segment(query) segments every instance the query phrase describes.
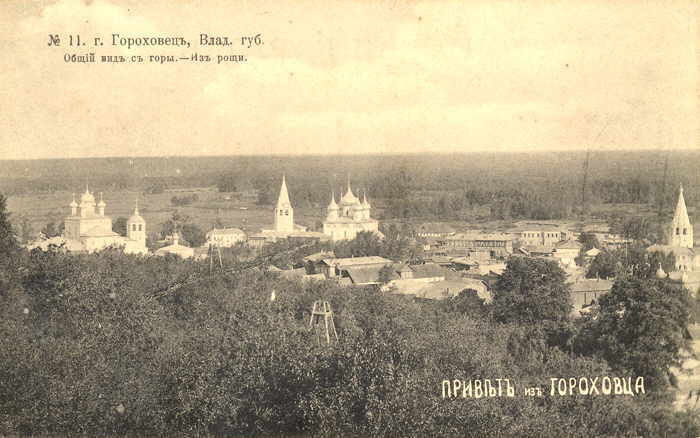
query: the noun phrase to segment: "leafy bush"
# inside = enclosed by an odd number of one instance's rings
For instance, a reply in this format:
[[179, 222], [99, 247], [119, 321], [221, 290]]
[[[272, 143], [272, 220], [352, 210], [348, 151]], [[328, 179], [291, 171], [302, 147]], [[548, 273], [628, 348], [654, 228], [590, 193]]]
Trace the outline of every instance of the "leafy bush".
[[[0, 369], [0, 434], [47, 435], [216, 436], [481, 436], [661, 436], [667, 429], [677, 436], [697, 436], [697, 420], [668, 412], [648, 397], [551, 397], [524, 397], [522, 387], [546, 384], [551, 376], [600, 376], [612, 372], [604, 360], [575, 356], [549, 345], [544, 335], [518, 322], [496, 323], [485, 313], [463, 311], [469, 300], [454, 306], [415, 302], [367, 288], [343, 287], [328, 281], [304, 283], [281, 278], [276, 274], [255, 269], [209, 277], [207, 264], [168, 258], [127, 256], [116, 251], [80, 256], [38, 250], [17, 258], [19, 278], [4, 296], [0, 314], [0, 338], [3, 342]], [[442, 399], [441, 384], [444, 379], [474, 379], [511, 378], [518, 392], [515, 398]], [[318, 344], [309, 325], [311, 305], [318, 299], [331, 303], [340, 341], [329, 346]]]

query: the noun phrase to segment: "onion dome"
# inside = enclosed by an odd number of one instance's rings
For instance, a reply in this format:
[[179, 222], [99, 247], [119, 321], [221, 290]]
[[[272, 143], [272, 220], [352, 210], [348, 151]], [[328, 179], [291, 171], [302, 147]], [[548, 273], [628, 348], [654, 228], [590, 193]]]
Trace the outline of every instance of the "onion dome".
[[339, 208], [335, 201], [334, 196], [334, 192], [332, 192], [332, 198], [328, 206], [328, 210], [338, 210]]
[[366, 209], [372, 208], [371, 207], [371, 206], [367, 199], [366, 195], [366, 191], [365, 190], [363, 197], [362, 206]]
[[96, 204], [100, 207], [105, 207], [106, 205], [105, 201], [104, 203], [102, 192], [100, 192], [100, 200], [98, 204]]
[[140, 216], [138, 208], [138, 200], [136, 200], [135, 208], [133, 213], [130, 217], [128, 221], [130, 223], [145, 223], [145, 220]]
[[90, 203], [94, 204], [95, 203], [95, 199], [93, 195], [90, 192], [86, 190], [86, 192], [81, 195], [81, 203]]
[[75, 199], [75, 194], [73, 194], [72, 202], [69, 205], [69, 207], [73, 208], [77, 208], [78, 206], [78, 205]]
[[666, 278], [667, 276], [666, 272], [663, 269], [660, 263], [657, 271], [656, 272], [656, 277], [660, 279]]
[[348, 206], [356, 204], [360, 204], [360, 202], [358, 198], [353, 194], [350, 184], [349, 180], [348, 182], [348, 186], [347, 191], [343, 196], [341, 199], [341, 205], [346, 206]]

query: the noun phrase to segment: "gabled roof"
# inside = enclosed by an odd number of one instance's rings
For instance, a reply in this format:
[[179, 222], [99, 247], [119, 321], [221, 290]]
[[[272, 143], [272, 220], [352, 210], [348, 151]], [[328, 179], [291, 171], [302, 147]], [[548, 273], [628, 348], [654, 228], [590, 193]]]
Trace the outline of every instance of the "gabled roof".
[[429, 283], [421, 289], [415, 294], [416, 298], [431, 299], [441, 299], [455, 297], [461, 292], [467, 289], [471, 289], [475, 290], [480, 298], [487, 302], [492, 301], [492, 295], [488, 292], [486, 284], [480, 280], [472, 279], [461, 279], [459, 280], [446, 280]]
[[242, 234], [245, 235], [245, 232], [240, 229], [236, 228], [214, 228], [207, 233], [207, 236], [212, 235], [233, 235], [238, 234], [238, 235]]
[[475, 231], [460, 233], [445, 237], [445, 240], [469, 240], [500, 241], [508, 241], [513, 240], [512, 236], [502, 233], [486, 233]]
[[338, 258], [333, 258], [323, 259], [322, 262], [329, 266], [338, 266], [342, 269], [343, 268], [356, 266], [369, 265], [376, 265], [380, 264], [384, 265], [393, 263], [391, 260], [376, 256], [368, 256], [364, 257]]
[[378, 284], [379, 282], [379, 273], [382, 267], [376, 266], [355, 266], [346, 268], [346, 270], [353, 283], [357, 285]]
[[571, 240], [562, 241], [555, 244], [555, 248], [558, 249], [573, 249], [580, 250], [583, 246], [580, 242], [573, 240], [569, 239]]
[[414, 278], [422, 278], [445, 277], [446, 275], [446, 269], [434, 263], [427, 263], [425, 264], [414, 265], [410, 267], [414, 272]]
[[553, 246], [549, 245], [526, 245], [523, 247], [528, 253], [533, 254], [549, 254], [553, 252], [554, 248]]

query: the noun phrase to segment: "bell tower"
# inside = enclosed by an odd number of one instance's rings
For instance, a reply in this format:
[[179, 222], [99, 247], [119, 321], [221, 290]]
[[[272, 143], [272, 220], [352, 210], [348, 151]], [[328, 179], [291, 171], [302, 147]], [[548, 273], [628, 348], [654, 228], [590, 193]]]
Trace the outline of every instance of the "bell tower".
[[692, 248], [694, 243], [693, 232], [693, 228], [690, 222], [683, 194], [683, 189], [682, 184], [680, 185], [678, 200], [671, 225], [670, 234], [669, 245], [679, 247]]
[[285, 176], [283, 175], [282, 183], [277, 203], [274, 211], [275, 219], [274, 218], [275, 231], [282, 232], [293, 232], [294, 228], [293, 209], [291, 205], [287, 188]]
[[139, 242], [141, 247], [145, 247], [146, 243], [146, 223], [142, 216], [140, 216], [138, 208], [138, 200], [136, 200], [135, 207], [134, 211], [132, 215], [127, 221], [127, 236], [129, 240], [133, 240]]

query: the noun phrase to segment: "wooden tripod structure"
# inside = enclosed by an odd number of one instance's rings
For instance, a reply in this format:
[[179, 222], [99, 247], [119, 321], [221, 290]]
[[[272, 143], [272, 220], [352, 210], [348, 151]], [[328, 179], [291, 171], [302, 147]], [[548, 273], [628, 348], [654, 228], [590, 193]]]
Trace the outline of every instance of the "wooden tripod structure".
[[218, 262], [220, 270], [223, 272], [223, 266], [222, 257], [221, 253], [220, 248], [217, 244], [210, 244], [208, 247], [208, 256], [210, 264], [209, 265], [209, 273], [211, 274], [213, 270], [213, 265], [214, 261], [213, 258], [214, 252], [214, 248], [216, 249], [218, 256]]
[[310, 327], [313, 327], [316, 335], [317, 340], [319, 347], [321, 344], [321, 331], [325, 331], [325, 337], [327, 345], [331, 345], [332, 340], [331, 333], [332, 333], [336, 343], [338, 342], [338, 338], [333, 319], [333, 313], [330, 304], [326, 301], [315, 301], [313, 304], [310, 321]]

